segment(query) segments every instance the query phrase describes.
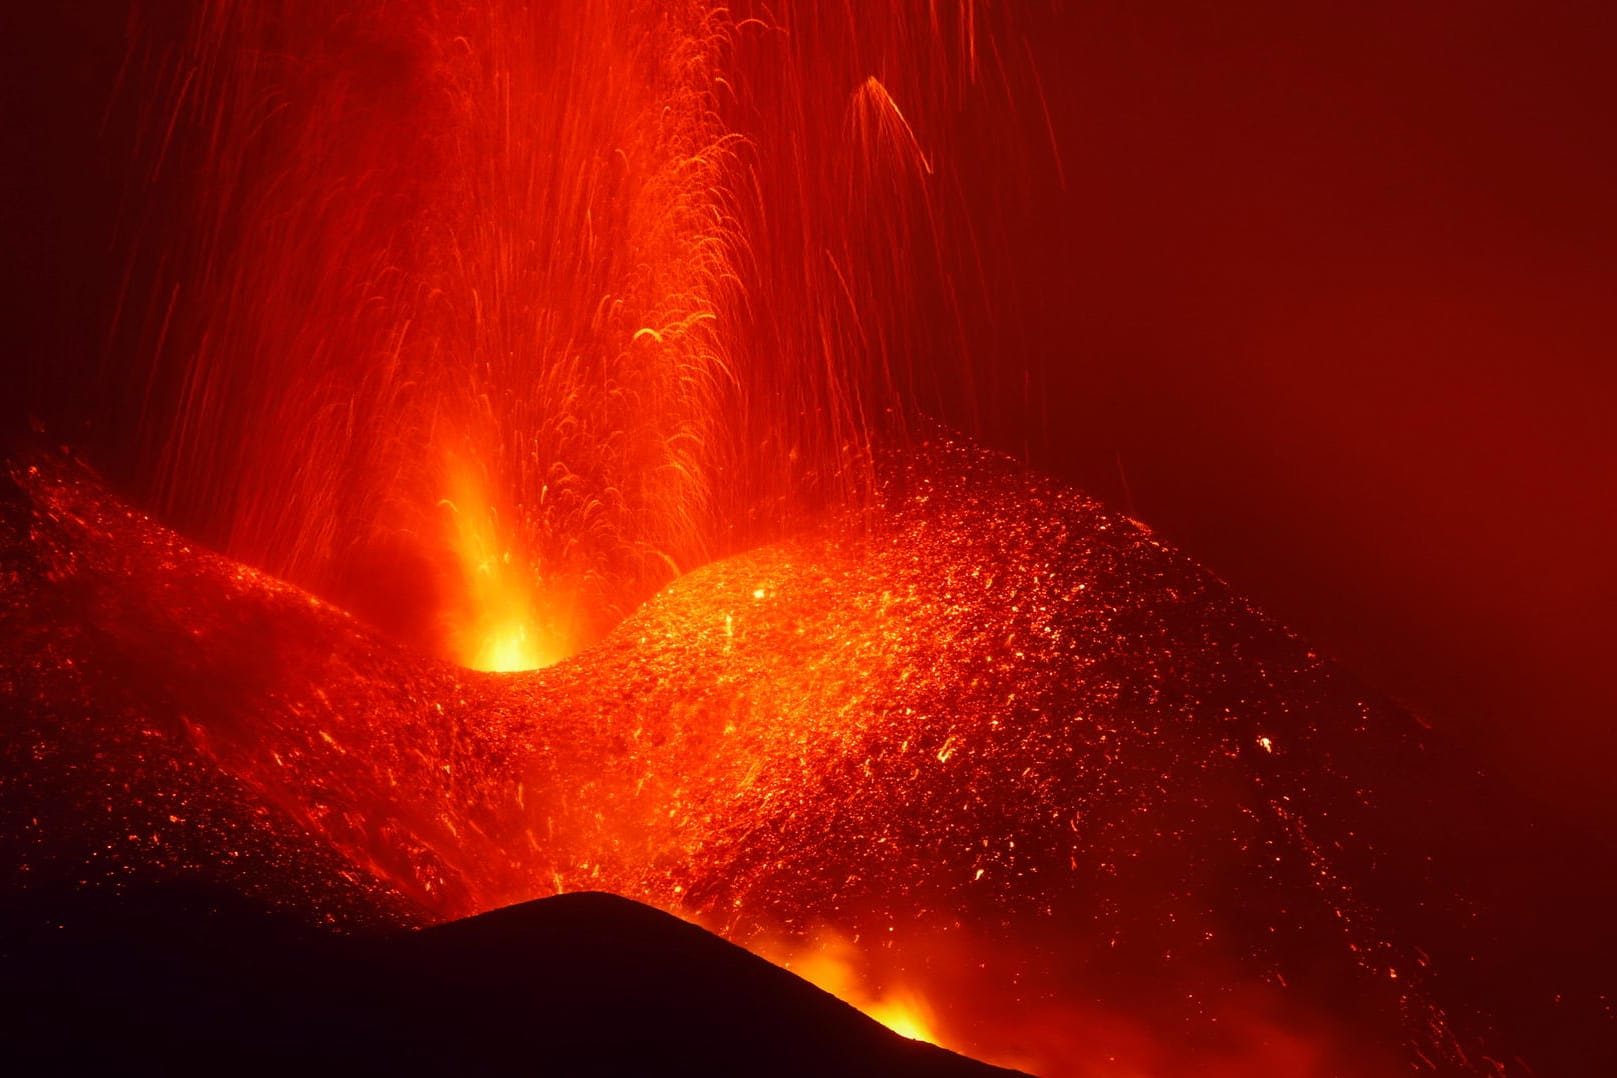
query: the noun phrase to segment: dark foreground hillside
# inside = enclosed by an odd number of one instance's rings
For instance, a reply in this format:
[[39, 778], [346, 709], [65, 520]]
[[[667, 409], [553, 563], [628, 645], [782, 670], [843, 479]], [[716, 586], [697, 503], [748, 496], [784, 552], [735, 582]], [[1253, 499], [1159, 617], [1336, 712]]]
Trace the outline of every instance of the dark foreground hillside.
[[57, 908], [57, 927], [5, 936], [5, 1039], [8, 1060], [30, 1073], [499, 1075], [503, 1074], [613, 1075], [676, 1074], [987, 1076], [1009, 1073], [900, 1036], [804, 981], [695, 926], [615, 895], [580, 893], [536, 901], [426, 930], [359, 939], [312, 935], [266, 917], [233, 897], [165, 888], [136, 894], [100, 910]]

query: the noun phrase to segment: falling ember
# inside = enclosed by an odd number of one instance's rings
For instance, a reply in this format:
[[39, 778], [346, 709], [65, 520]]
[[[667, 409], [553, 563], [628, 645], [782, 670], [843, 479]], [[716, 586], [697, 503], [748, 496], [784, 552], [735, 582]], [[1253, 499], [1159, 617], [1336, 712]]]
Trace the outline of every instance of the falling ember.
[[[677, 574], [865, 494], [871, 439], [902, 425], [908, 397], [930, 402], [964, 365], [948, 262], [974, 241], [937, 179], [920, 118], [964, 99], [974, 78], [958, 74], [978, 22], [941, 27], [926, 7], [830, 17], [807, 8], [781, 21], [686, 0], [676, 3], [306, 5], [282, 2], [201, 5], [178, 31], [137, 10], [130, 67], [167, 87], [140, 110], [146, 210], [129, 218], [130, 258], [108, 375], [138, 417], [129, 479], [173, 521], [228, 553], [329, 596], [395, 634], [473, 667], [534, 667], [584, 647]], [[922, 301], [949, 318], [918, 317]]]
[[336, 596], [403, 634], [472, 665], [535, 665], [577, 648], [679, 569], [705, 557], [716, 531], [714, 481], [728, 451], [716, 435], [737, 383], [715, 325], [730, 280], [732, 233], [721, 198], [733, 142], [713, 111], [727, 19], [701, 5], [367, 5], [347, 10], [276, 4], [203, 5], [164, 70], [176, 88], [153, 130], [192, 132], [198, 159], [177, 163], [168, 137], [152, 145], [157, 199], [173, 192], [200, 206], [190, 230], [141, 237], [137, 262], [160, 250], [148, 315], [127, 330], [150, 360], [130, 388], [147, 396], [141, 449], [152, 463], [147, 482], [167, 512], [231, 552]]

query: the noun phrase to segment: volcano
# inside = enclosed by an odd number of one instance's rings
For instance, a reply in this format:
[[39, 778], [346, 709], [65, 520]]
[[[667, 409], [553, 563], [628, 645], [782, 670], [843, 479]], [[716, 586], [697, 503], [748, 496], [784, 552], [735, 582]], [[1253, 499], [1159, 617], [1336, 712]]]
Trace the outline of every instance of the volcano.
[[[871, 996], [903, 988], [928, 1002], [934, 1038], [965, 1053], [1041, 1073], [1600, 1074], [1610, 1063], [1609, 850], [1508, 795], [1461, 751], [1364, 688], [1187, 557], [1066, 485], [942, 436], [878, 460], [879, 498], [865, 511], [682, 576], [590, 649], [545, 670], [487, 675], [446, 664], [391, 641], [321, 599], [195, 545], [126, 505], [70, 455], [35, 450], [12, 463], [3, 503], [5, 724], [0, 829], [6, 867], [8, 961], [35, 979], [58, 967], [94, 982], [97, 955], [208, 953], [209, 934], [248, 940], [220, 984], [280, 983], [290, 966], [266, 940], [297, 939], [293, 952], [364, 938], [466, 969], [501, 951], [524, 973], [488, 968], [494, 981], [540, 979], [548, 946], [577, 957], [577, 935], [486, 912], [550, 894], [605, 890], [672, 913], [791, 967], [842, 941]], [[326, 977], [305, 974], [309, 1012], [368, 1014], [365, 992], [334, 999]], [[637, 1019], [576, 1003], [568, 1021], [602, 1036]], [[615, 946], [614, 907], [572, 906], [602, 948]], [[706, 974], [733, 999], [746, 976]], [[465, 999], [443, 1028], [470, 1029]], [[58, 961], [48, 928], [77, 947]], [[139, 910], [168, 908], [157, 933]]]
[[179, 4], [12, 5], [4, 129], [15, 138], [0, 447], [0, 936], [7, 1054], [49, 1069], [855, 1073], [1605, 1075], [1617, 1073], [1609, 732], [1610, 489], [1609, 224], [1608, 4], [1507, 13], [1284, 4], [1132, 6], [917, 0], [868, 4], [615, 0], [184, 0]]

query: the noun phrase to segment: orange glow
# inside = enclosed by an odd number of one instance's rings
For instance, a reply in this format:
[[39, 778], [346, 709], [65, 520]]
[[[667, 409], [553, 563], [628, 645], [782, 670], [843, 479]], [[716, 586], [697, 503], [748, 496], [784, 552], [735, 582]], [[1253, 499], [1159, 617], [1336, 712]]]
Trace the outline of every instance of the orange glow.
[[493, 672], [513, 672], [538, 668], [552, 662], [529, 636], [526, 624], [518, 623], [513, 626], [501, 626], [466, 663], [469, 668]]
[[861, 971], [867, 958], [854, 943], [834, 932], [826, 931], [798, 946], [764, 946], [756, 948], [759, 953], [855, 1007], [893, 1031], [909, 1038], [947, 1046], [940, 1038], [932, 1008], [919, 992], [903, 984], [872, 985], [868, 972]]
[[571, 649], [558, 621], [543, 632], [537, 620], [536, 572], [520, 549], [514, 551], [498, 526], [497, 514], [487, 501], [470, 468], [453, 462], [448, 471], [450, 496], [440, 500], [449, 550], [453, 552], [458, 577], [450, 591], [456, 601], [445, 613], [447, 648], [460, 663], [472, 669], [494, 672], [513, 672], [547, 666], [563, 658]]

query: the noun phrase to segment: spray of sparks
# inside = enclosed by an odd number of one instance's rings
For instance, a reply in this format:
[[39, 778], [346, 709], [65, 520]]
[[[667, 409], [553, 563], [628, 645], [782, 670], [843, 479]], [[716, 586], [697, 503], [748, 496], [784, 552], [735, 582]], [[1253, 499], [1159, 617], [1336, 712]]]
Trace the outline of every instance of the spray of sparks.
[[131, 64], [161, 88], [136, 116], [151, 176], [132, 226], [131, 260], [109, 376], [138, 407], [134, 480], [171, 520], [241, 559], [338, 599], [399, 636], [480, 669], [519, 669], [551, 662], [592, 640], [679, 572], [782, 531], [816, 510], [865, 496], [870, 441], [893, 428], [924, 356], [929, 379], [949, 380], [961, 353], [946, 262], [957, 240], [908, 102], [936, 121], [973, 91], [978, 17], [969, 3], [948, 20], [920, 3], [830, 15], [809, 4], [782, 17], [691, 2], [309, 4], [203, 2], [179, 28], [137, 16]]

